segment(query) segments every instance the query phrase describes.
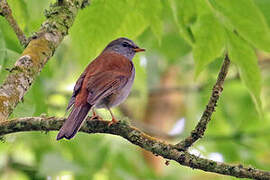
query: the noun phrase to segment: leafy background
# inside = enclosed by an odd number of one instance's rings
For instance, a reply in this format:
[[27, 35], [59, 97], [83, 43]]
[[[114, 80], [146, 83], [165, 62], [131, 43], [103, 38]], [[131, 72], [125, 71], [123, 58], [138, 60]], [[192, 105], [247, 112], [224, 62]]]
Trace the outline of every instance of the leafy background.
[[[150, 0], [146, 1], [132, 0], [93, 0], [90, 6], [81, 11], [69, 33], [53, 57], [45, 67], [25, 97], [24, 102], [18, 105], [11, 118], [17, 117], [46, 115], [53, 116], [66, 116], [65, 110], [75, 82], [88, 63], [97, 56], [110, 41], [118, 37], [127, 37], [148, 50], [144, 53], [138, 54], [134, 60], [136, 71], [136, 77], [132, 92], [127, 101], [119, 108], [113, 109], [119, 119], [130, 118], [133, 123], [157, 129], [159, 133], [179, 134], [167, 140], [173, 143], [187, 135], [196, 124], [207, 102], [225, 53], [227, 53], [233, 63], [230, 69], [220, 101], [203, 139], [191, 148], [190, 152], [201, 156], [219, 161], [233, 163], [241, 163], [270, 171], [270, 100], [270, 58], [269, 54], [270, 50], [270, 1], [266, 0]], [[207, 173], [180, 166], [173, 161], [166, 167], [164, 159], [158, 159], [119, 137], [98, 134], [94, 135], [78, 134], [73, 140], [56, 142], [56, 132], [33, 132], [31, 133], [20, 133], [6, 136], [0, 146], [0, 179], [71, 179], [116, 180], [157, 179], [171, 180], [182, 179], [235, 179], [230, 177]], [[22, 0], [14, 1], [8, 0], [14, 15], [23, 31], [29, 36], [38, 29], [45, 18], [42, 12], [54, 1], [40, 0]], [[23, 50], [12, 30], [3, 17], [0, 17], [0, 81], [4, 79], [7, 73], [5, 69], [12, 66]], [[99, 109], [98, 113], [106, 119], [110, 119], [108, 112]]]

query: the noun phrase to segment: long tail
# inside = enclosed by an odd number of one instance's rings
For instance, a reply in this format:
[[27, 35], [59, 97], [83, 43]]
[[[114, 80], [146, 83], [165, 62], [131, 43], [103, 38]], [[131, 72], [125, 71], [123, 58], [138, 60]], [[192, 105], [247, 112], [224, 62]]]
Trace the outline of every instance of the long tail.
[[85, 104], [77, 107], [73, 107], [73, 108], [70, 114], [59, 131], [58, 135], [57, 136], [57, 140], [59, 140], [63, 138], [69, 139], [73, 138], [80, 128], [84, 120], [92, 106], [89, 104]]

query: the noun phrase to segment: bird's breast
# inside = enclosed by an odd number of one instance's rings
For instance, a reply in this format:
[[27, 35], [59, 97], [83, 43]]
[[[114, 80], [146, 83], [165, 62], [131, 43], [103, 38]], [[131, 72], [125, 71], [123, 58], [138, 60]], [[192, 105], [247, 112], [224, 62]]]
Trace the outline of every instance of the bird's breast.
[[130, 77], [128, 81], [124, 87], [116, 92], [107, 97], [99, 102], [96, 106], [98, 108], [105, 108], [106, 106], [111, 107], [117, 106], [118, 105], [122, 103], [128, 96], [130, 92], [134, 81], [135, 75], [135, 68], [133, 67], [131, 76]]

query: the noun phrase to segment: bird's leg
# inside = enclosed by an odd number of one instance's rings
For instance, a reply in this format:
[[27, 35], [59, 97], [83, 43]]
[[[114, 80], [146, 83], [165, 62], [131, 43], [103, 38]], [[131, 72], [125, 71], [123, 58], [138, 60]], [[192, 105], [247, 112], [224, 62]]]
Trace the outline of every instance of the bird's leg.
[[91, 116], [90, 120], [98, 119], [99, 120], [103, 120], [95, 111], [93, 106], [92, 111], [93, 115]]
[[118, 119], [117, 121], [109, 107], [107, 105], [107, 108], [109, 111], [111, 115], [112, 119], [109, 123], [108, 126], [112, 126], [111, 125], [118, 122]]

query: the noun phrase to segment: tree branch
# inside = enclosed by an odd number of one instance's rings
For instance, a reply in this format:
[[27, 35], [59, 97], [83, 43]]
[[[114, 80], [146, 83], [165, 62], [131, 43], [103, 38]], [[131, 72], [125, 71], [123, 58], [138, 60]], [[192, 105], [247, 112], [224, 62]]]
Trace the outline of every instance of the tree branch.
[[177, 144], [176, 145], [177, 148], [181, 150], [185, 150], [187, 149], [200, 138], [203, 136], [206, 129], [207, 125], [209, 122], [217, 104], [217, 102], [223, 90], [223, 87], [224, 81], [228, 72], [230, 61], [228, 56], [226, 53], [224, 61], [218, 76], [216, 83], [213, 88], [212, 90], [212, 94], [207, 105], [205, 110], [199, 122], [195, 128], [191, 133], [189, 137], [186, 138]]
[[[4, 82], [0, 88], [0, 121], [5, 120], [12, 112], [18, 103], [23, 97], [43, 67], [50, 58], [54, 54], [55, 50], [68, 32], [74, 21], [77, 14], [78, 10], [85, 6], [89, 2], [86, 0], [71, 0], [67, 1], [64, 1], [61, 3], [56, 2], [55, 4], [51, 5], [49, 9], [45, 12], [47, 20], [43, 23], [40, 29], [32, 39], [26, 48], [23, 52], [21, 56], [17, 61]], [[1, 1], [2, 4], [5, 1]]]
[[4, 16], [7, 21], [10, 25], [17, 36], [17, 37], [19, 40], [22, 46], [26, 47], [28, 43], [28, 41], [26, 37], [23, 32], [18, 25], [12, 14], [12, 11], [9, 6], [6, 0], [0, 0], [0, 15]]
[[[266, 171], [259, 170], [252, 167], [244, 167], [241, 165], [233, 165], [225, 163], [217, 162], [199, 157], [191, 154], [186, 151], [180, 151], [176, 149], [174, 145], [170, 144], [150, 136], [131, 126], [126, 122], [121, 121], [115, 124], [109, 125], [109, 121], [90, 120], [90, 116], [88, 118], [82, 127], [80, 131], [91, 134], [92, 133], [104, 133], [116, 135], [120, 136], [124, 138], [133, 144], [137, 145], [146, 150], [150, 151], [152, 153], [177, 162], [182, 165], [190, 167], [194, 169], [199, 169], [204, 171], [233, 176], [241, 178], [262, 179], [270, 179], [270, 172]], [[20, 118], [9, 121], [5, 121], [0, 123], [0, 135], [2, 136], [8, 134], [19, 132], [28, 131], [50, 131], [59, 130], [66, 118], [46, 117], [28, 117], [26, 118]]]

